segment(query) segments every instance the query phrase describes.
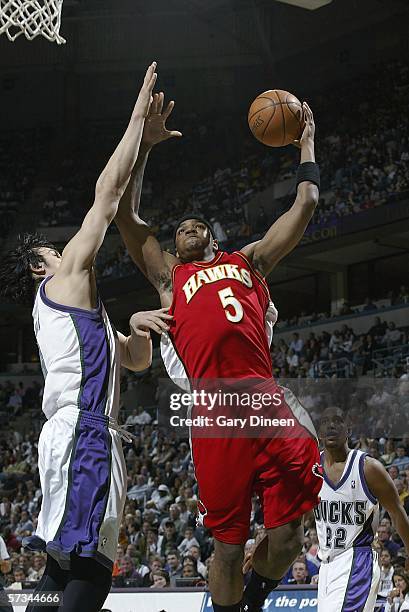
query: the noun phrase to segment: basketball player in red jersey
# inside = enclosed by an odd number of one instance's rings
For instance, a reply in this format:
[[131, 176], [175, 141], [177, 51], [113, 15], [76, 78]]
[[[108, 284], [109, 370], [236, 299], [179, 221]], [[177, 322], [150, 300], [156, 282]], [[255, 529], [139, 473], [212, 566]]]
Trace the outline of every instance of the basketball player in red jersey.
[[[169, 333], [162, 335], [162, 355], [171, 378], [210, 379], [258, 379], [279, 392], [282, 399], [280, 413], [295, 417], [296, 425], [292, 436], [276, 438], [192, 438], [192, 453], [199, 492], [199, 512], [205, 526], [213, 532], [215, 546], [215, 558], [210, 571], [209, 583], [215, 612], [259, 612], [268, 593], [275, 588], [301, 549], [303, 537], [302, 517], [317, 504], [322, 479], [314, 473], [314, 464], [319, 464], [318, 446], [312, 423], [290, 392], [277, 386], [273, 379], [269, 342], [276, 312], [271, 302], [265, 278], [282, 258], [294, 249], [301, 239], [317, 205], [319, 192], [319, 169], [315, 163], [314, 146], [315, 125], [311, 109], [304, 103], [305, 128], [298, 144], [301, 150], [301, 161], [297, 174], [297, 195], [293, 206], [273, 224], [262, 239], [230, 254], [220, 251], [207, 221], [192, 214], [179, 222], [175, 231], [176, 257], [164, 251], [146, 223], [139, 217], [139, 204], [144, 170], [150, 150], [155, 144], [182, 134], [167, 130], [166, 121], [174, 107], [171, 101], [163, 112], [164, 95], [156, 93], [145, 126], [140, 152], [131, 180], [119, 206], [116, 222], [130, 254], [137, 265], [158, 291], [163, 307], [168, 307], [175, 320]], [[244, 544], [248, 537], [252, 495], [256, 491], [263, 506], [264, 521], [268, 536], [254, 552], [252, 576], [243, 596], [243, 579], [241, 569]]]

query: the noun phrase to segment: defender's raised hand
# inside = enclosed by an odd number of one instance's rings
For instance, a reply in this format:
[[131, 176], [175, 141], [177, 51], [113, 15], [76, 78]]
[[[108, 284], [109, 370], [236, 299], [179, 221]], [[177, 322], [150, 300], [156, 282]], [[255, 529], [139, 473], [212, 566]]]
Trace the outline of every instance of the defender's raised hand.
[[145, 76], [144, 81], [138, 96], [134, 109], [134, 115], [146, 117], [148, 116], [149, 110], [153, 99], [152, 95], [153, 89], [155, 85], [157, 77], [156, 68], [158, 63], [154, 62], [148, 67]]
[[133, 314], [130, 320], [130, 326], [135, 335], [150, 338], [150, 329], [160, 334], [169, 330], [168, 324], [173, 318], [173, 316], [168, 314], [169, 308], [161, 308], [161, 309], [149, 311], [141, 311]]
[[142, 141], [144, 145], [150, 148], [159, 143], [174, 137], [180, 137], [182, 136], [181, 132], [167, 129], [166, 122], [173, 110], [175, 104], [174, 101], [170, 101], [163, 112], [164, 98], [164, 92], [154, 94], [152, 103], [149, 110], [145, 123]]
[[311, 109], [308, 104], [304, 100], [303, 107], [304, 129], [300, 139], [293, 142], [294, 145], [300, 148], [305, 144], [309, 143], [314, 141], [315, 131], [315, 124], [313, 114]]

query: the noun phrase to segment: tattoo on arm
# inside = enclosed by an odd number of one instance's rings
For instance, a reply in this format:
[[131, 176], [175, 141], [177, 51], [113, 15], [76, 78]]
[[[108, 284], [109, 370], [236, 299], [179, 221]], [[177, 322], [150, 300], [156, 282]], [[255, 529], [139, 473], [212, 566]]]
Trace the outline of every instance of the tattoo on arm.
[[171, 292], [172, 290], [172, 276], [171, 271], [167, 270], [156, 274], [155, 277], [156, 284], [158, 288], [160, 291]]
[[264, 277], [265, 276], [263, 263], [263, 259], [261, 256], [254, 254], [252, 260], [252, 264], [255, 269], [258, 272]]

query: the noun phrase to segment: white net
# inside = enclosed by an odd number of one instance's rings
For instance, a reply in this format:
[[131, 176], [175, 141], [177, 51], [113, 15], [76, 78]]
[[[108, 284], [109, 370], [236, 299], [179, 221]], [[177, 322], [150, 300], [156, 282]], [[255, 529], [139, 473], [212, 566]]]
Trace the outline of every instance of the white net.
[[13, 41], [23, 33], [29, 41], [40, 35], [51, 41], [63, 45], [66, 41], [59, 33], [61, 22], [61, 15], [63, 0], [0, 0], [0, 34], [6, 33], [9, 40]]

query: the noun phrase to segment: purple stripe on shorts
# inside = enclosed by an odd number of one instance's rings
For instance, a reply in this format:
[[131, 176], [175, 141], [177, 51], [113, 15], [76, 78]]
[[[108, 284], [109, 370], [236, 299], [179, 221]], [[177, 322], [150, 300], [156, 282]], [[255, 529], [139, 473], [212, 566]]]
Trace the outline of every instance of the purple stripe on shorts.
[[110, 371], [110, 353], [106, 329], [102, 317], [96, 320], [76, 314], [72, 314], [71, 316], [77, 332], [80, 345], [81, 354], [82, 378], [80, 394], [78, 400], [78, 409], [104, 414], [106, 403]]
[[365, 546], [370, 546], [374, 539], [374, 534], [372, 526], [373, 516], [373, 511], [366, 521], [362, 529], [362, 530], [354, 540], [353, 545], [354, 547]]
[[82, 412], [76, 430], [76, 439], [74, 445], [72, 460], [70, 465], [69, 486], [67, 493], [64, 516], [58, 531], [52, 542], [47, 542], [47, 551], [59, 562], [62, 567], [69, 565], [69, 553], [74, 552], [81, 556], [94, 557], [108, 567], [112, 567], [112, 562], [98, 553], [99, 532], [106, 509], [111, 480], [111, 438], [105, 417], [95, 417]]
[[370, 593], [373, 570], [373, 561], [372, 548], [363, 547], [354, 549], [353, 559], [349, 579], [341, 612], [362, 612], [364, 608]]

